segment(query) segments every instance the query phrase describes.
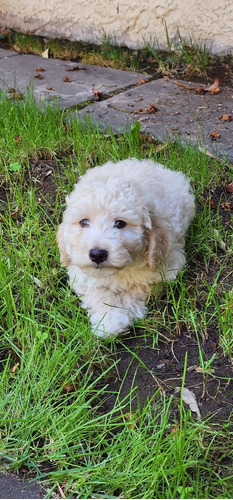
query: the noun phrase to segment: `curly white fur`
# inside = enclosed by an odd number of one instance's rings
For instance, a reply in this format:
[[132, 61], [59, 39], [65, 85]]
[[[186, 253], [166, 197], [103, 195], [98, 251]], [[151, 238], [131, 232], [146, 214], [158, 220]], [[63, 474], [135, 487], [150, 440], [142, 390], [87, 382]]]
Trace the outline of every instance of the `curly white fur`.
[[[113, 336], [125, 330], [132, 325], [134, 318], [143, 318], [146, 312], [145, 301], [153, 284], [175, 279], [185, 263], [184, 247], [186, 230], [194, 216], [195, 209], [193, 193], [191, 193], [189, 181], [181, 172], [172, 171], [151, 160], [138, 160], [133, 158], [116, 163], [109, 162], [89, 170], [80, 178], [73, 191], [67, 198], [67, 207], [64, 213], [62, 224], [59, 226], [57, 238], [61, 256], [62, 265], [67, 266], [71, 286], [80, 297], [83, 307], [88, 310], [94, 334], [105, 337]], [[90, 260], [92, 250], [103, 257], [101, 262]], [[119, 228], [117, 221], [125, 222], [125, 226]]]

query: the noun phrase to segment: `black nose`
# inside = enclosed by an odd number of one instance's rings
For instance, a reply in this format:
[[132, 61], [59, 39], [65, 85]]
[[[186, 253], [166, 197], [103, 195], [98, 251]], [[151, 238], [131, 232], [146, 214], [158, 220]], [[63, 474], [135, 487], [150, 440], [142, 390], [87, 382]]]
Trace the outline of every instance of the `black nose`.
[[97, 264], [99, 264], [103, 262], [107, 259], [108, 255], [108, 251], [104, 249], [98, 248], [94, 248], [89, 251], [89, 256], [91, 260]]

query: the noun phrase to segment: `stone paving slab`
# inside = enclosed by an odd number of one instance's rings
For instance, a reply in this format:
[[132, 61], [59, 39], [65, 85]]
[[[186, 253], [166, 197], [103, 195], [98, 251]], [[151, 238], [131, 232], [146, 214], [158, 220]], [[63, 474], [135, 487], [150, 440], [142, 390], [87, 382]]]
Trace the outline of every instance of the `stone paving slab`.
[[[20, 54], [15, 53], [15, 56], [0, 58], [0, 88], [12, 87], [23, 93], [26, 91], [28, 85], [32, 83], [34, 88], [33, 92], [36, 100], [43, 99], [50, 101], [57, 97], [60, 106], [64, 108], [79, 104], [81, 102], [93, 99], [93, 87], [102, 93], [107, 95], [111, 92], [127, 88], [132, 85], [136, 85], [141, 78], [150, 79], [149, 75], [145, 76], [144, 74], [106, 68], [90, 65], [84, 65], [66, 61], [40, 57], [41, 56]], [[66, 71], [66, 70], [77, 66], [86, 70]], [[41, 75], [41, 79], [34, 78], [37, 73]], [[36, 71], [37, 68], [43, 68], [45, 71]], [[71, 80], [65, 82], [64, 78]]]
[[19, 480], [16, 476], [0, 473], [0, 499], [41, 499], [46, 497], [46, 493], [38, 484], [27, 481], [23, 482]]
[[[226, 156], [233, 161], [233, 121], [227, 122], [220, 120], [220, 115], [229, 114], [233, 116], [233, 89], [224, 86], [219, 94], [212, 94], [208, 91], [202, 95], [190, 90], [176, 86], [170, 81], [159, 79], [118, 94], [110, 99], [90, 105], [72, 116], [78, 116], [82, 119], [89, 113], [94, 124], [98, 124], [102, 130], [110, 126], [115, 134], [130, 130], [130, 126], [136, 121], [141, 122], [141, 131], [148, 134], [161, 141], [179, 136], [182, 143], [190, 142], [191, 144], [200, 143], [214, 153], [220, 156]], [[210, 134], [215, 131], [219, 132], [220, 137], [214, 141], [210, 138]], [[145, 109], [153, 105], [157, 108], [156, 112], [148, 113]], [[198, 87], [198, 84], [189, 83], [188, 85]]]
[[[202, 95], [175, 85], [171, 82], [160, 79], [152, 81], [149, 75], [94, 66], [84, 65], [60, 60], [43, 58], [39, 56], [20, 54], [0, 48], [0, 88], [14, 87], [21, 92], [25, 92], [29, 83], [33, 84], [35, 98], [51, 101], [56, 97], [60, 106], [66, 108], [88, 101], [93, 100], [93, 88], [97, 89], [104, 95], [110, 98], [84, 107], [80, 112], [74, 112], [73, 116], [83, 119], [87, 114], [91, 115], [93, 123], [98, 123], [102, 129], [106, 129], [110, 126], [115, 133], [121, 133], [130, 130], [130, 126], [138, 120], [141, 124], [141, 131], [162, 141], [179, 136], [182, 143], [201, 144], [217, 155], [224, 156], [233, 162], [233, 121], [227, 122], [220, 120], [220, 116], [226, 114], [233, 115], [233, 89], [223, 86], [219, 94], [212, 94], [208, 91]], [[42, 67], [45, 71], [39, 71], [43, 78], [39, 79], [35, 78], [36, 69]], [[75, 66], [85, 67], [85, 70], [65, 71]], [[219, 138], [212, 140], [210, 134], [216, 131], [220, 134]], [[149, 113], [147, 108], [151, 106], [158, 108], [156, 112]], [[147, 80], [143, 85], [137, 85], [141, 79]], [[190, 86], [204, 86], [200, 84], [190, 84]], [[70, 80], [65, 83], [64, 78]]]
[[6, 58], [19, 55], [17, 52], [11, 50], [7, 50], [2, 48], [0, 48], [0, 59], [5, 58]]

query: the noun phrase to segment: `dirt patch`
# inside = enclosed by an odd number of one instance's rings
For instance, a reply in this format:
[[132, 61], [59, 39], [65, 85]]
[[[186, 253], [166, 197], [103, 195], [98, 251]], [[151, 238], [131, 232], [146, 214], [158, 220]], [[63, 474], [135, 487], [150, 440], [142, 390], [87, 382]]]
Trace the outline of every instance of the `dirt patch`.
[[[137, 331], [138, 336], [141, 332], [142, 336], [135, 339], [124, 337], [123, 341], [124, 347], [120, 347], [117, 353], [118, 364], [117, 366], [120, 380], [111, 380], [107, 389], [112, 392], [113, 396], [109, 397], [102, 407], [103, 411], [111, 411], [116, 401], [116, 394], [121, 401], [134, 389], [133, 396], [127, 410], [133, 412], [139, 407], [143, 406], [149, 399], [156, 404], [163, 393], [168, 397], [176, 393], [176, 388], [181, 388], [184, 370], [184, 360], [187, 355], [187, 371], [185, 377], [185, 387], [194, 392], [202, 416], [212, 416], [213, 422], [227, 419], [232, 412], [233, 398], [233, 369], [228, 359], [224, 357], [221, 348], [218, 343], [218, 337], [214, 331], [209, 330], [209, 338], [201, 344], [205, 360], [210, 360], [214, 354], [216, 358], [211, 365], [211, 373], [204, 376], [200, 366], [199, 347], [197, 342], [183, 326], [182, 333], [173, 340], [167, 334], [163, 335], [163, 340], [158, 342], [158, 346], [153, 349], [151, 340], [143, 337], [143, 332]], [[173, 408], [173, 414], [179, 414], [178, 406]]]
[[54, 176], [59, 171], [59, 167], [57, 163], [53, 160], [46, 159], [41, 161], [35, 160], [30, 160], [30, 168], [26, 170], [24, 176], [26, 183], [31, 185], [35, 189], [37, 198], [41, 203], [48, 202], [52, 206], [48, 208], [49, 213], [53, 213], [53, 208], [57, 195], [57, 187]]

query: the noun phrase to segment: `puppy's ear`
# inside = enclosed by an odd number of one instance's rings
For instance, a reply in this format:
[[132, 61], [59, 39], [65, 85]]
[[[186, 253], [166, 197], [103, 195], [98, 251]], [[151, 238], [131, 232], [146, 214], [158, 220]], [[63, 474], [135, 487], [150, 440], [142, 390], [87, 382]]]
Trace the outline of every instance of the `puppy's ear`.
[[65, 243], [64, 238], [64, 223], [61, 223], [58, 229], [57, 236], [57, 241], [60, 252], [60, 259], [62, 266], [68, 266], [70, 263], [70, 259], [66, 251]]
[[170, 243], [169, 239], [168, 230], [165, 225], [164, 225], [155, 219], [151, 219], [152, 226], [148, 233], [149, 237], [149, 241], [148, 252], [147, 257], [149, 266], [152, 270], [161, 265], [165, 260], [169, 252], [170, 248]]

